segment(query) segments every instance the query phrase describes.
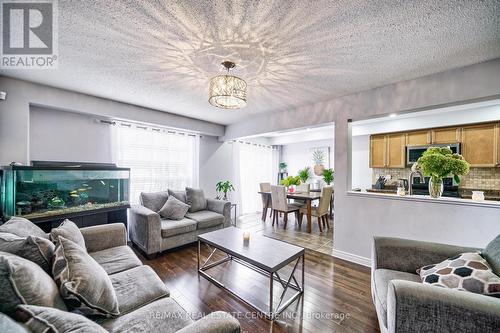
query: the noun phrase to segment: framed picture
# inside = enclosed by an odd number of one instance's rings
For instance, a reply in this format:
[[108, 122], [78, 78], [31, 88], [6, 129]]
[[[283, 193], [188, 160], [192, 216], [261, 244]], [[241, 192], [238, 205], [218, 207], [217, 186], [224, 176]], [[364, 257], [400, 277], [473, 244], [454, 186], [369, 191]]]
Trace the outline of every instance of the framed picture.
[[330, 167], [330, 147], [326, 146], [324, 147], [315, 147], [310, 149], [311, 153], [311, 161], [313, 166], [312, 168], [316, 176], [321, 176], [323, 173], [324, 169], [329, 169]]

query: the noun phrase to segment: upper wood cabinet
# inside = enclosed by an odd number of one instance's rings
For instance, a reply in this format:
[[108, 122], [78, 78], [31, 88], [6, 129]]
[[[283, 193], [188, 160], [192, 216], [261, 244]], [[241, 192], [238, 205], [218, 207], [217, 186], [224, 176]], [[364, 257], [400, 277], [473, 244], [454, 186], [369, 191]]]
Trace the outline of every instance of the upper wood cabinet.
[[427, 130], [421, 130], [423, 131], [418, 131], [410, 132], [406, 134], [406, 145], [409, 146], [417, 146], [426, 145], [431, 143], [431, 131]]
[[374, 135], [370, 137], [370, 168], [382, 168], [386, 166], [386, 140], [385, 135]]
[[457, 143], [461, 141], [461, 137], [460, 135], [461, 129], [456, 127], [451, 127], [453, 128], [444, 128], [432, 129], [431, 132], [431, 143], [434, 144], [440, 144]]
[[499, 141], [500, 131], [498, 123], [491, 123], [487, 124], [484, 124], [468, 126], [462, 128], [462, 134], [461, 138], [462, 144], [462, 154], [466, 161], [469, 162], [472, 167], [492, 167], [499, 166], [500, 160], [500, 150]]
[[394, 133], [396, 134], [382, 135], [374, 135], [370, 137], [370, 168], [382, 168], [386, 167], [393, 168], [405, 168], [405, 149], [406, 137], [404, 133]]
[[391, 133], [374, 135], [370, 137], [370, 168], [406, 168], [406, 146], [422, 146], [436, 144], [442, 144], [461, 143], [461, 153], [464, 157], [466, 161], [470, 163], [471, 167], [500, 167], [500, 122], [489, 123], [423, 130], [418, 130], [405, 133]]
[[393, 168], [405, 168], [405, 157], [406, 137], [404, 133], [396, 133], [394, 134], [390, 134], [386, 136], [387, 144], [386, 167]]

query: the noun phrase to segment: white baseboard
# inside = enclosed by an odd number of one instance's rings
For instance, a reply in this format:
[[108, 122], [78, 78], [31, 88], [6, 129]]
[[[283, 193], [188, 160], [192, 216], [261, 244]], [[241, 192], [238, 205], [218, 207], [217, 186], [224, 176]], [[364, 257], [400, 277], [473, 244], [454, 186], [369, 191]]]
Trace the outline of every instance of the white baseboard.
[[337, 250], [334, 249], [332, 255], [337, 258], [352, 262], [361, 265], [368, 267], [371, 267], [371, 260], [372, 259], [349, 253]]

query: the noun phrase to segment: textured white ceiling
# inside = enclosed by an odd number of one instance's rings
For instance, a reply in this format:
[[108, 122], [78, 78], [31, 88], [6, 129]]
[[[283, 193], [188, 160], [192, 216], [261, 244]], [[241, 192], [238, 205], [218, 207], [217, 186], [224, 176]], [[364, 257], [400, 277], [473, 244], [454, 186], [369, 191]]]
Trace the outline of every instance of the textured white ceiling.
[[[399, 0], [305, 1], [171, 1], [59, 0], [59, 70], [2, 70], [1, 74], [224, 124], [234, 123], [261, 112], [272, 112], [302, 105], [495, 58], [500, 57], [500, 0], [403, 1]], [[248, 81], [248, 106], [239, 110], [222, 110], [210, 106], [207, 101], [209, 78], [222, 71], [219, 64], [224, 59], [234, 60], [238, 66], [235, 73]]]

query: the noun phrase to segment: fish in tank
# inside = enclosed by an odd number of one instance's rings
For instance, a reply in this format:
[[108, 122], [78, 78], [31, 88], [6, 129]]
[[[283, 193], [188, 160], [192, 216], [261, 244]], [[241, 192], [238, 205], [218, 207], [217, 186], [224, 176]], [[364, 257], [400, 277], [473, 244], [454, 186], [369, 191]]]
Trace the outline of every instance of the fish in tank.
[[105, 208], [119, 207], [128, 205], [130, 169], [126, 168], [110, 167], [103, 168], [93, 167], [83, 167], [79, 168], [69, 167], [44, 167], [10, 166], [2, 168], [1, 183], [1, 205], [4, 216], [20, 216], [34, 220], [42, 218]]

